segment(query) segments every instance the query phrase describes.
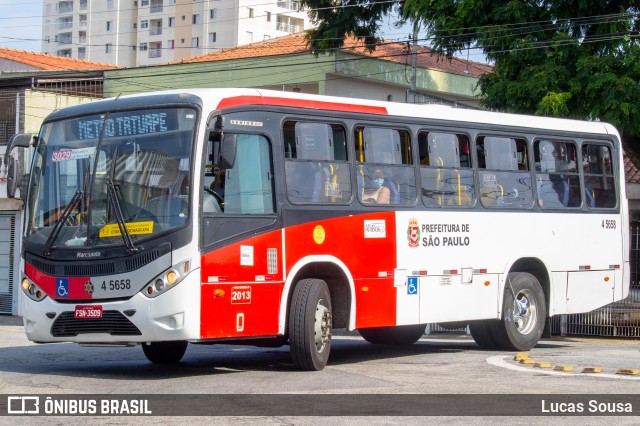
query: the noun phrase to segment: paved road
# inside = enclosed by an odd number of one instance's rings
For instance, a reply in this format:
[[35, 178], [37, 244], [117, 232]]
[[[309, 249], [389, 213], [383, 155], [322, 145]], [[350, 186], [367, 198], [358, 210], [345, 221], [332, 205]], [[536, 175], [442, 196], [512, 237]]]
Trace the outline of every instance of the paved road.
[[[295, 372], [289, 358], [288, 348], [260, 348], [225, 345], [190, 345], [182, 362], [174, 367], [149, 364], [139, 348], [98, 348], [67, 344], [38, 345], [28, 342], [19, 323], [14, 318], [1, 317], [0, 322], [0, 393], [24, 395], [89, 394], [263, 394], [286, 393], [313, 394], [510, 394], [640, 394], [640, 376], [615, 374], [620, 369], [640, 369], [640, 341], [557, 338], [543, 341], [528, 353], [534, 361], [574, 367], [574, 372], [561, 372], [521, 364], [513, 360], [515, 352], [481, 351], [468, 336], [439, 335], [425, 336], [415, 345], [401, 348], [370, 345], [353, 332], [335, 335], [329, 364], [323, 372]], [[410, 417], [340, 417], [322, 418], [324, 424], [401, 424], [448, 423], [483, 424], [486, 418], [468, 417], [463, 418], [447, 417], [422, 418]], [[280, 424], [316, 424], [314, 417], [283, 417], [270, 415], [259, 417], [191, 418], [193, 423]], [[136, 424], [170, 424], [176, 421], [182, 423], [189, 419], [149, 417], [135, 420]], [[125, 417], [92, 418], [91, 424], [130, 424], [134, 419]], [[600, 424], [613, 418], [574, 418], [562, 421], [571, 424]], [[57, 417], [55, 423], [86, 424], [81, 418]], [[526, 424], [549, 424], [550, 418], [527, 418]], [[615, 424], [638, 424], [638, 418], [615, 418]], [[600, 367], [604, 372], [597, 374], [581, 373], [587, 367]], [[492, 419], [499, 423], [513, 423], [513, 418], [500, 417]], [[32, 419], [49, 425], [46, 418]], [[3, 417], [0, 422], [14, 424]], [[640, 404], [633, 409], [640, 412]]]

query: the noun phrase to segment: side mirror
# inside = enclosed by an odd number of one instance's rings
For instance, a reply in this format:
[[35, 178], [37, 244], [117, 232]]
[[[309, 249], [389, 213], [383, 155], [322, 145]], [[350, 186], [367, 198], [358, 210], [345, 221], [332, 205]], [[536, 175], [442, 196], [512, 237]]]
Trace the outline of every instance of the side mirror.
[[237, 135], [233, 134], [225, 134], [221, 143], [220, 150], [220, 159], [219, 163], [220, 167], [226, 169], [233, 168], [235, 163], [236, 150], [237, 140]]
[[14, 158], [11, 154], [11, 151], [15, 148], [29, 148], [33, 140], [33, 134], [16, 134], [11, 137], [8, 142], [5, 154], [4, 162], [7, 167], [7, 197], [11, 198], [15, 198], [16, 192], [18, 185], [18, 178], [19, 168]]

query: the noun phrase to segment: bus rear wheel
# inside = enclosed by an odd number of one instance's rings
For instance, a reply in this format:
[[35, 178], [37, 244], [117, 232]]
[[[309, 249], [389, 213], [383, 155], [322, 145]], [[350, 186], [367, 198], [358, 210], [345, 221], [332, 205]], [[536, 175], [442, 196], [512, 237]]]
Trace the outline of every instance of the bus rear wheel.
[[171, 364], [178, 363], [184, 355], [186, 351], [188, 343], [187, 341], [169, 341], [165, 342], [161, 342], [143, 343], [142, 346], [143, 351], [148, 360], [153, 363], [164, 364]]
[[331, 299], [329, 290], [325, 281], [317, 279], [302, 279], [296, 286], [293, 293], [289, 317], [289, 341], [292, 360], [296, 367], [302, 370], [317, 371], [324, 369], [327, 363], [331, 346], [332, 318]]
[[522, 351], [531, 349], [537, 344], [543, 333], [546, 314], [546, 304], [543, 290], [537, 278], [531, 274], [523, 272], [509, 273], [505, 287], [505, 292], [503, 300], [503, 311], [502, 320], [491, 324], [491, 334], [501, 349]]
[[419, 324], [415, 325], [410, 325], [383, 327], [376, 327], [359, 329], [361, 336], [368, 342], [373, 344], [396, 345], [411, 345], [418, 341], [425, 331], [426, 325], [424, 324]]

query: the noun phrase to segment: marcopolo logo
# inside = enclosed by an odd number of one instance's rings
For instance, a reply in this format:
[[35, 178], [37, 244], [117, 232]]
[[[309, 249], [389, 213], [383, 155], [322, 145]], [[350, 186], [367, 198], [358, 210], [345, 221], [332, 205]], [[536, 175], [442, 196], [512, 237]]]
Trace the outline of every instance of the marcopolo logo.
[[409, 247], [419, 247], [420, 243], [420, 229], [418, 224], [418, 220], [414, 218], [409, 219], [409, 223], [407, 231], [407, 238]]

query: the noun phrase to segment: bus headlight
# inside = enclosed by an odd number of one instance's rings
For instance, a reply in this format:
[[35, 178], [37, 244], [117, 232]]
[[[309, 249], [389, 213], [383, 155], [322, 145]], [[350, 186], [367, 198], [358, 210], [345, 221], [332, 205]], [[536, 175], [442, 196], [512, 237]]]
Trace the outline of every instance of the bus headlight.
[[31, 299], [35, 301], [41, 301], [46, 297], [46, 293], [38, 286], [35, 283], [25, 276], [21, 282], [21, 287], [26, 295]]
[[142, 293], [149, 298], [154, 298], [174, 287], [187, 275], [190, 270], [190, 261], [187, 260], [171, 267], [153, 279], [143, 288]]

